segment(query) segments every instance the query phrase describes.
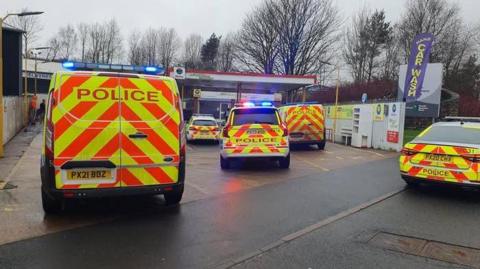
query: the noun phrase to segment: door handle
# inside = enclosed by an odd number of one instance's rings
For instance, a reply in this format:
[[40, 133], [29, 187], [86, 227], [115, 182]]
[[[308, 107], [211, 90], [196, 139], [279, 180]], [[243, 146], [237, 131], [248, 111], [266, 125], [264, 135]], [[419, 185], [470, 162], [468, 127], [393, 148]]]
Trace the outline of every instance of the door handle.
[[138, 132], [134, 134], [130, 134], [129, 137], [133, 139], [141, 139], [146, 138], [149, 136], [141, 132]]

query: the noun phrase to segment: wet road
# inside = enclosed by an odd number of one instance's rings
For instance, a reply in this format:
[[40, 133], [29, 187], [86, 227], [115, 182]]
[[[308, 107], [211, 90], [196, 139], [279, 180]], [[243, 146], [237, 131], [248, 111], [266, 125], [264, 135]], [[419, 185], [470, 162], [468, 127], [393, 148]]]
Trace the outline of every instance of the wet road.
[[360, 150], [336, 145], [328, 145], [327, 151], [323, 152], [310, 148], [299, 148], [292, 153], [292, 168], [287, 171], [280, 170], [270, 163], [258, 162], [236, 165], [235, 169], [223, 171], [219, 168], [217, 145], [189, 144], [186, 194], [180, 206], [166, 207], [161, 197], [118, 199], [103, 199], [71, 204], [68, 212], [61, 216], [44, 216], [40, 206], [35, 170], [37, 145], [35, 140], [20, 164], [31, 169], [19, 169], [10, 182], [19, 185], [17, 189], [0, 192], [0, 198], [3, 203], [0, 209], [0, 268], [229, 268], [375, 268], [446, 268], [468, 266], [480, 268], [479, 192], [466, 192], [458, 190], [445, 191], [434, 188], [406, 189], [398, 174], [396, 153]]
[[49, 268], [78, 267], [155, 268], [161, 265], [167, 268], [210, 268], [225, 264], [297, 230], [349, 208], [403, 187], [403, 183], [396, 177], [386, 176], [396, 169], [396, 159], [387, 159], [316, 174], [254, 188], [243, 191], [229, 193], [184, 204], [178, 207], [163, 207], [161, 199], [144, 199], [140, 201], [135, 200], [125, 215], [112, 221], [70, 230], [0, 246], [0, 268]]

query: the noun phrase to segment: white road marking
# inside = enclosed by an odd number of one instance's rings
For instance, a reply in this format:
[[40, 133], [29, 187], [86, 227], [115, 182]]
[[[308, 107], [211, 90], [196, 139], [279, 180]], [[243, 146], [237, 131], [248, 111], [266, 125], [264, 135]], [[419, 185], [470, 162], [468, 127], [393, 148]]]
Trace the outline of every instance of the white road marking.
[[331, 171], [330, 170], [330, 169], [323, 167], [312, 162], [300, 157], [296, 156], [294, 158], [304, 162], [308, 164], [325, 172]]

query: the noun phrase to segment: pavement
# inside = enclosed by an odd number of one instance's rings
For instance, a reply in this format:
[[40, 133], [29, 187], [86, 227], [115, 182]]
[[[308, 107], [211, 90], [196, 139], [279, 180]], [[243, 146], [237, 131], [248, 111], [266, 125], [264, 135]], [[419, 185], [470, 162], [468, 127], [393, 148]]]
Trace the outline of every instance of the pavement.
[[36, 136], [9, 176], [9, 182], [19, 187], [0, 192], [0, 268], [98, 268], [280, 268], [480, 268], [479, 197], [477, 192], [431, 188], [407, 189], [398, 174], [397, 153], [363, 150], [329, 144], [326, 151], [319, 151], [312, 147], [301, 147], [292, 152], [292, 165], [288, 171], [278, 169], [268, 162], [239, 163], [231, 170], [223, 171], [219, 168], [218, 145], [190, 144], [188, 148], [186, 192], [180, 206], [166, 206], [162, 197], [103, 199], [72, 203], [65, 214], [60, 216], [45, 216], [41, 208], [39, 187], [40, 183], [38, 168], [41, 136]]

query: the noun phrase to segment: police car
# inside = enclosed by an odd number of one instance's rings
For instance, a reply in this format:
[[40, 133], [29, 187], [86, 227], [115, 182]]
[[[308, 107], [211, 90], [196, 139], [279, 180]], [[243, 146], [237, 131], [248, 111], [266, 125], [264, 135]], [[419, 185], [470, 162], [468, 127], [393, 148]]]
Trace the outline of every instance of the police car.
[[272, 159], [278, 161], [280, 167], [284, 169], [288, 169], [290, 164], [290, 155], [288, 139], [288, 131], [286, 126], [281, 119], [278, 110], [269, 102], [262, 102], [258, 104], [251, 102], [245, 102], [234, 107], [231, 111], [222, 132], [220, 144], [220, 163], [222, 169], [229, 169], [232, 159], [249, 158], [259, 158]]
[[447, 118], [447, 120], [433, 124], [421, 133], [413, 140], [405, 145], [403, 149], [399, 160], [401, 177], [410, 185], [416, 185], [421, 182], [426, 183], [430, 182], [455, 184], [475, 186], [480, 186], [480, 118]]
[[212, 115], [208, 114], [194, 114], [191, 118], [187, 124], [187, 141], [191, 142], [197, 140], [209, 141], [213, 141], [218, 142], [220, 132], [220, 128], [218, 123], [216, 119]]
[[[48, 213], [55, 213], [63, 210], [64, 200], [106, 196], [163, 194], [167, 203], [176, 204], [181, 200], [184, 188], [185, 166], [185, 138], [179, 93], [174, 79], [160, 76], [134, 73], [118, 73], [102, 71], [62, 71], [52, 75], [44, 124], [44, 137], [41, 160], [42, 200], [44, 210]], [[125, 70], [132, 70], [129, 65]]]

